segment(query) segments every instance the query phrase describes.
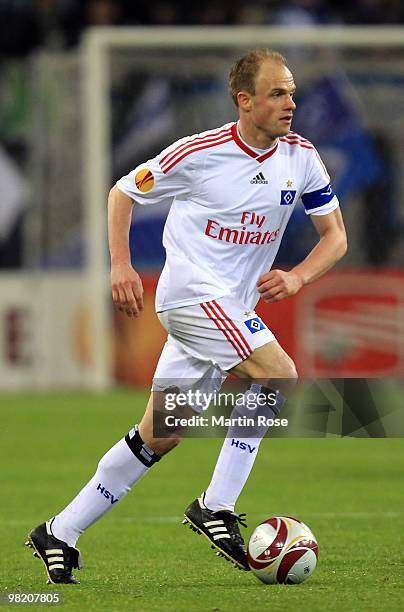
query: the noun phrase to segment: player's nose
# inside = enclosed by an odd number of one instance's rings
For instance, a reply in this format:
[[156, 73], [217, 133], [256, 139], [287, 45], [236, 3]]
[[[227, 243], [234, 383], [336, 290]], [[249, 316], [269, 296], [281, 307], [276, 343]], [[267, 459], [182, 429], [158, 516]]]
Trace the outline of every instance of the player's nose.
[[292, 110], [292, 111], [296, 109], [296, 104], [294, 101], [292, 96], [288, 96], [287, 99], [287, 104], [286, 106], [287, 110]]

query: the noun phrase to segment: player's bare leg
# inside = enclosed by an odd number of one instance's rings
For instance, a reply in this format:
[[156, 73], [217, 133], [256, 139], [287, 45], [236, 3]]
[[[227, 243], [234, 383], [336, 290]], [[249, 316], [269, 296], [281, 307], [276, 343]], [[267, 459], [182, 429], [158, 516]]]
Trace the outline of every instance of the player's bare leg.
[[233, 368], [230, 372], [240, 378], [246, 378], [250, 380], [258, 380], [270, 387], [275, 386], [281, 386], [284, 392], [290, 391], [293, 387], [297, 378], [297, 372], [293, 361], [276, 340], [274, 340], [254, 350], [250, 357]]
[[[165, 394], [161, 392], [152, 392], [149, 399], [144, 415], [139, 424], [139, 433], [142, 439], [149, 447], [153, 449], [155, 453], [161, 457], [178, 445], [180, 441], [180, 434], [173, 432], [172, 428], [165, 431], [163, 437], [154, 437], [154, 426], [157, 413], [164, 414], [164, 406]], [[159, 420], [159, 424], [163, 424], [163, 420]]]

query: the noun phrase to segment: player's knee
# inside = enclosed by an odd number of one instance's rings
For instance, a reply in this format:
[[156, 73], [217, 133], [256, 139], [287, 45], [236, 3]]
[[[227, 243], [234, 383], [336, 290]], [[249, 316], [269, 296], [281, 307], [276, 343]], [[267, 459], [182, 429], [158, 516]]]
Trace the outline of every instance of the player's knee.
[[292, 382], [296, 382], [298, 378], [298, 373], [295, 364], [291, 358], [288, 358], [288, 359], [285, 364], [282, 365], [280, 378], [288, 379]]
[[288, 379], [292, 383], [296, 381], [298, 377], [296, 367], [292, 359], [288, 357], [286, 357], [276, 364], [270, 361], [261, 363], [256, 365], [254, 375], [255, 379], [269, 380], [278, 379]]
[[167, 438], [152, 438], [148, 441], [148, 445], [155, 453], [161, 457], [177, 447], [181, 440], [180, 436], [171, 436]]
[[267, 364], [263, 363], [259, 371], [254, 374], [254, 381], [262, 383], [266, 388], [275, 389], [281, 393], [283, 397], [289, 397], [292, 393], [298, 380], [298, 374], [293, 360], [286, 355], [285, 358], [275, 365], [272, 362]]
[[297, 382], [298, 376], [297, 370], [295, 365], [292, 359], [288, 357], [284, 362], [280, 368], [273, 385], [271, 386], [280, 390], [282, 394], [286, 397], [290, 396], [294, 389]]

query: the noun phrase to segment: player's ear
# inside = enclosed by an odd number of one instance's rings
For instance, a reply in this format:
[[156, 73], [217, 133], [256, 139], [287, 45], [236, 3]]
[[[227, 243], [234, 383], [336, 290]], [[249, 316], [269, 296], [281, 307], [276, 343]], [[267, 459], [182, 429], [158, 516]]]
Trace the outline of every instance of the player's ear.
[[245, 91], [241, 91], [237, 93], [237, 97], [238, 107], [243, 110], [247, 112], [251, 110], [252, 100], [252, 95]]

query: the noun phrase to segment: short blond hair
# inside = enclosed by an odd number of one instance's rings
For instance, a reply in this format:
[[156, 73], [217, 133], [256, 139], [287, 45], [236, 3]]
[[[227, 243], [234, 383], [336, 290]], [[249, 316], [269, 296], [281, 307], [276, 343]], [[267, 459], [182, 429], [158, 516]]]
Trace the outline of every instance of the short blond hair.
[[271, 60], [287, 67], [287, 62], [284, 56], [280, 53], [274, 50], [266, 48], [258, 48], [249, 51], [246, 55], [239, 59], [232, 68], [230, 72], [228, 85], [230, 94], [236, 106], [238, 107], [237, 94], [241, 91], [246, 91], [252, 95], [255, 95], [255, 87], [257, 74], [263, 62], [267, 60]]

